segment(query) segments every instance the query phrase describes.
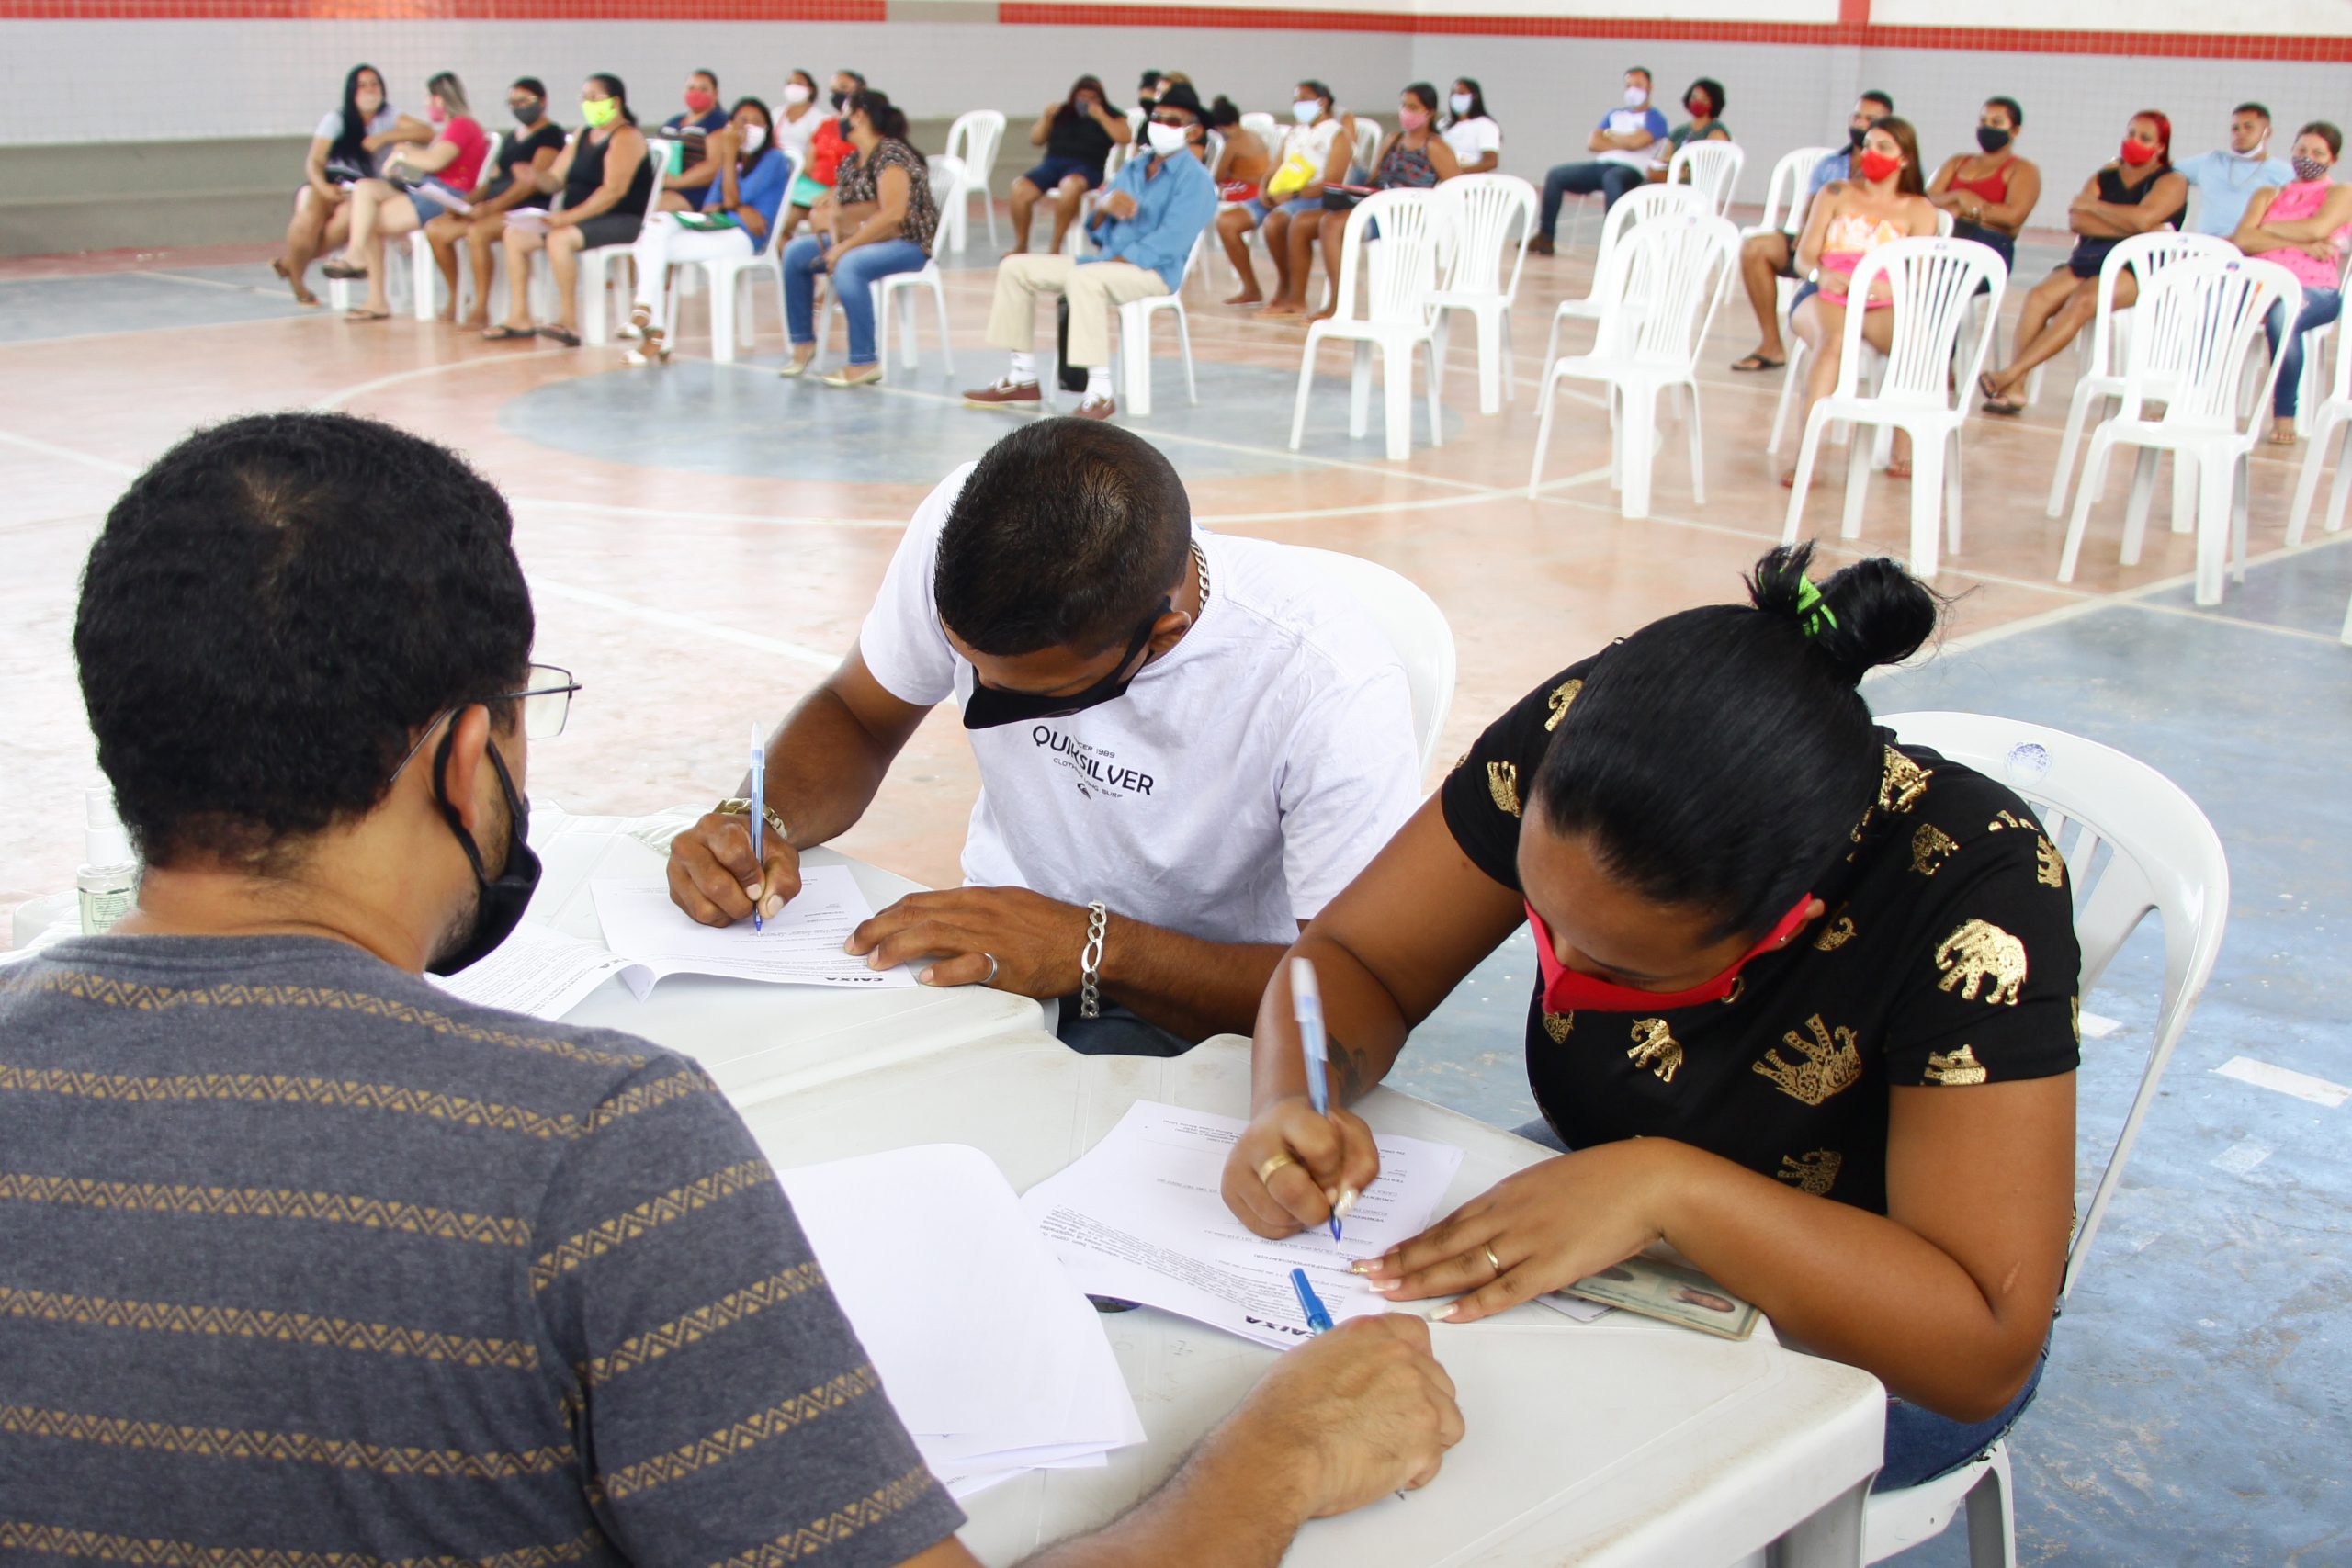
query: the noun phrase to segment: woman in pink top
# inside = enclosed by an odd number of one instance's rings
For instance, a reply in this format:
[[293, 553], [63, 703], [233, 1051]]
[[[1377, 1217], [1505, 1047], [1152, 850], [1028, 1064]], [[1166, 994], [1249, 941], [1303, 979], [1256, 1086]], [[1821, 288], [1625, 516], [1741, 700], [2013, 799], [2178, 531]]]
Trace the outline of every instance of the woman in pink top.
[[2290, 150], [2294, 179], [2281, 188], [2258, 190], [2248, 204], [2233, 240], [2244, 253], [2276, 263], [2294, 274], [2304, 288], [2302, 308], [2281, 353], [2284, 303], [2273, 309], [2265, 329], [2274, 355], [2282, 355], [2274, 399], [2273, 445], [2290, 446], [2296, 441], [2294, 423], [2304, 357], [2303, 335], [2314, 327], [2335, 321], [2340, 313], [2343, 257], [2352, 239], [2352, 186], [2335, 184], [2329, 178], [2342, 150], [2342, 131], [2330, 122], [2312, 122], [2301, 129]]
[[[433, 142], [420, 150], [401, 149], [384, 166], [385, 175], [411, 182], [406, 189], [396, 187], [388, 177], [360, 180], [352, 191], [349, 243], [340, 256], [321, 268], [329, 277], [368, 279], [366, 304], [345, 312], [350, 321], [381, 321], [389, 316], [383, 258], [384, 241], [413, 231], [445, 212], [456, 210], [447, 197], [473, 190], [489, 151], [489, 138], [470, 114], [464, 88], [456, 74], [445, 72], [429, 77], [427, 115], [435, 132]], [[430, 288], [430, 276], [420, 276], [417, 287]]]

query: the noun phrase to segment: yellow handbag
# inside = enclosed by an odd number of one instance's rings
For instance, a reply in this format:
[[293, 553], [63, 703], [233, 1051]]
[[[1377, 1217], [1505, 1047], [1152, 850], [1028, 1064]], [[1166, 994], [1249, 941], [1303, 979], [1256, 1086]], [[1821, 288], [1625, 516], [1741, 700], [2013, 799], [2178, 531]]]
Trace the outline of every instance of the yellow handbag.
[[1263, 186], [1267, 197], [1275, 200], [1284, 200], [1297, 194], [1319, 176], [1320, 171], [1317, 164], [1302, 152], [1293, 152], [1286, 155], [1281, 165]]

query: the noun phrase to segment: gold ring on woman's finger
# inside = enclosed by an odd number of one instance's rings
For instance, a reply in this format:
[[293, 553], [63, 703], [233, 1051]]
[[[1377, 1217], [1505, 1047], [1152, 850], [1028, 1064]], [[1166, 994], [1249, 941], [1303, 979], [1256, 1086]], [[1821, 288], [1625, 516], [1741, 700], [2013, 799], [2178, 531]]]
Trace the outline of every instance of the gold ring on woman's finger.
[[1269, 1157], [1255, 1168], [1261, 1183], [1270, 1181], [1272, 1175], [1282, 1168], [1298, 1163], [1294, 1155], [1284, 1152]]
[[1504, 1268], [1490, 1243], [1483, 1244], [1484, 1253], [1496, 1276], [1498, 1280], [1505, 1272]]

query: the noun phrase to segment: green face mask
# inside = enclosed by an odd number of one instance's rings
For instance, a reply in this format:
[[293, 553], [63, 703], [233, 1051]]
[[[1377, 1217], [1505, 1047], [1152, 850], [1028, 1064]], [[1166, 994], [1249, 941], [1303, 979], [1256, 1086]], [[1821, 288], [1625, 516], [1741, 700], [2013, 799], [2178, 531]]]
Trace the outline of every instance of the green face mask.
[[618, 101], [610, 97], [599, 100], [582, 100], [581, 106], [582, 119], [591, 128], [600, 129], [613, 123], [619, 117], [620, 107]]

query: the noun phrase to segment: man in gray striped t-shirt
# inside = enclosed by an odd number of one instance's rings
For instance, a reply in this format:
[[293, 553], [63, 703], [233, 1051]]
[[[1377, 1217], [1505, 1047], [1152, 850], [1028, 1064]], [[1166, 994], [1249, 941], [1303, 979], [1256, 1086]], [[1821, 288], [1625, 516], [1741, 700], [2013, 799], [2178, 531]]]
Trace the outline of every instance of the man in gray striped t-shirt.
[[[560, 730], [573, 682], [529, 660], [533, 616], [499, 495], [448, 452], [385, 426], [334, 414], [243, 418], [190, 437], [130, 487], [90, 555], [74, 637], [99, 759], [146, 865], [138, 908], [113, 935], [68, 941], [0, 969], [0, 1562], [117, 1562], [166, 1568], [549, 1568], [563, 1564], [965, 1566], [958, 1508], [921, 1463], [765, 1164], [733, 1111], [695, 1065], [626, 1035], [537, 1021], [456, 1002], [420, 978], [480, 958], [513, 929], [538, 873], [523, 836], [527, 740]], [[1299, 1523], [1430, 1475], [1461, 1424], [1420, 1323], [1399, 1317], [1354, 1325], [1288, 1358], [1157, 1498], [1104, 1533], [1046, 1552], [1042, 1563], [1272, 1563]]]

